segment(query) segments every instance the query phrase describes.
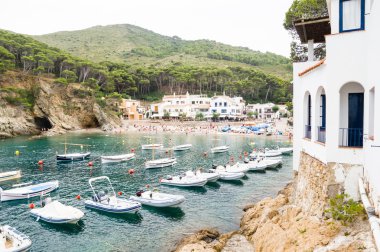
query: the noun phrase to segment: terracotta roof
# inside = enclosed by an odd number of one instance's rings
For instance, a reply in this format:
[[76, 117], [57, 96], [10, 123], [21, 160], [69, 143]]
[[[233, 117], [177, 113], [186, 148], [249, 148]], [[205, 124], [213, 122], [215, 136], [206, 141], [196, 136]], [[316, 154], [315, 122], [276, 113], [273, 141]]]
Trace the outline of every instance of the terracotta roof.
[[319, 61], [315, 64], [309, 67], [303, 71], [299, 73], [298, 74], [299, 78], [300, 77], [313, 70], [317, 68], [323, 64], [324, 64], [324, 63], [326, 59], [323, 59]]

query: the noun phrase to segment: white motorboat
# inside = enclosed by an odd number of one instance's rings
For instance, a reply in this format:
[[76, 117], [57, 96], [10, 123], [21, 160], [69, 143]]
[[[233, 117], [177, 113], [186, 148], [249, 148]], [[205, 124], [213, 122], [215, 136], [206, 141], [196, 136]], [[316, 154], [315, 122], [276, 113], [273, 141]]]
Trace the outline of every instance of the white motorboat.
[[[105, 176], [98, 177], [89, 179], [89, 183], [93, 193], [92, 199], [85, 201], [85, 207], [105, 212], [122, 214], [127, 213], [135, 213], [141, 209], [141, 203], [137, 202], [131, 200], [123, 199], [117, 197], [113, 187], [108, 177]], [[100, 180], [104, 180], [108, 182], [111, 192], [109, 193], [105, 190], [96, 190], [92, 184], [94, 181], [98, 181]]]
[[148, 150], [161, 149], [163, 148], [163, 144], [146, 144], [141, 146], [142, 150]]
[[136, 191], [136, 196], [131, 196], [130, 199], [131, 200], [138, 202], [142, 203], [140, 204], [156, 207], [173, 207], [177, 206], [183, 202], [185, 201], [185, 197], [181, 195], [177, 195], [169, 194], [153, 191], [138, 191], [137, 193]]
[[60, 224], [76, 224], [85, 214], [80, 210], [71, 206], [64, 205], [58, 201], [52, 201], [50, 196], [42, 201], [42, 207], [33, 209], [30, 211], [31, 215], [37, 218], [37, 221], [41, 220], [49, 223]]
[[196, 176], [207, 179], [207, 182], [216, 182], [220, 177], [220, 175], [216, 173], [212, 173], [202, 172], [201, 170], [197, 170], [195, 173], [195, 177]]
[[214, 153], [220, 153], [227, 152], [229, 150], [229, 146], [223, 145], [224, 146], [219, 146], [211, 148], [211, 152]]
[[190, 172], [186, 172], [184, 175], [176, 176], [169, 176], [165, 179], [161, 179], [160, 182], [161, 184], [166, 185], [182, 187], [202, 187], [207, 183], [207, 179], [195, 176], [193, 172], [189, 173]]
[[248, 168], [246, 165], [238, 162], [237, 163], [233, 165], [227, 164], [224, 168], [226, 172], [235, 173], [247, 173], [249, 169]]
[[56, 179], [56, 181], [52, 181], [39, 184], [30, 185], [23, 187], [15, 188], [7, 190], [2, 190], [0, 187], [0, 201], [7, 201], [11, 200], [28, 199], [34, 197], [39, 196], [42, 194], [46, 194], [55, 190], [59, 187], [59, 183]]
[[246, 167], [247, 167], [249, 171], [265, 171], [267, 165], [264, 161], [263, 163], [261, 157], [260, 159], [250, 160], [245, 160]]
[[177, 163], [176, 160], [176, 158], [171, 157], [169, 158], [165, 158], [153, 160], [147, 161], [145, 164], [145, 168], [148, 169], [157, 168], [161, 168], [171, 166]]
[[278, 150], [279, 151], [284, 155], [289, 154], [293, 152], [293, 148], [291, 147], [278, 147], [277, 151]]
[[226, 181], [233, 180], [239, 180], [245, 176], [245, 173], [239, 172], [236, 173], [226, 172], [225, 167], [221, 166], [219, 166], [217, 167], [209, 170], [209, 173], [214, 174], [212, 173], [216, 173], [220, 175], [220, 180], [228, 180]]
[[263, 164], [266, 164], [266, 169], [276, 168], [282, 165], [282, 160], [280, 159], [271, 159], [265, 158], [260, 161], [261, 162], [263, 162]]
[[265, 148], [264, 152], [259, 153], [258, 156], [267, 157], [277, 157], [282, 155], [282, 153], [278, 150], [273, 150], [266, 148]]
[[192, 144], [184, 144], [182, 145], [178, 145], [173, 147], [173, 151], [179, 151], [190, 150], [188, 149], [192, 148]]
[[32, 244], [32, 242], [30, 238], [16, 229], [7, 225], [3, 225], [5, 226], [0, 226], [0, 251], [3, 252], [16, 252], [27, 251], [31, 248]]
[[123, 162], [131, 160], [135, 158], [135, 153], [130, 153], [128, 154], [119, 155], [107, 156], [101, 156], [101, 162], [104, 163], [108, 163]]
[[57, 161], [81, 161], [86, 159], [90, 157], [91, 153], [92, 152], [86, 152], [84, 153], [80, 153], [62, 154], [57, 154], [56, 157]]
[[17, 171], [12, 171], [0, 173], [0, 182], [5, 181], [16, 179], [20, 178], [21, 176], [21, 171], [19, 170]]

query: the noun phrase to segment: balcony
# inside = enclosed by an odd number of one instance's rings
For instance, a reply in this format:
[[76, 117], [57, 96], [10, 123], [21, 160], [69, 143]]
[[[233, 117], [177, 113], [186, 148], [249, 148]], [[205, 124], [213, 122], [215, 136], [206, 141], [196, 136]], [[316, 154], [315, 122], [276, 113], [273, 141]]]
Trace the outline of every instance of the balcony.
[[317, 141], [323, 143], [327, 142], [326, 141], [326, 127], [319, 126], [318, 128], [318, 132]]
[[361, 128], [340, 128], [339, 133], [339, 147], [353, 147], [362, 148], [363, 146], [363, 129]]
[[304, 138], [309, 139], [311, 139], [311, 125], [305, 125], [305, 134]]

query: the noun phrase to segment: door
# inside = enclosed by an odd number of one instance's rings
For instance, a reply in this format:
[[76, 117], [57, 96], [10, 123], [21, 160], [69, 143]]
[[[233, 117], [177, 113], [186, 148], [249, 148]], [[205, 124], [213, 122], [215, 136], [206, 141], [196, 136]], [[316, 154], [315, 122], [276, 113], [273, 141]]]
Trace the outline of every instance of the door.
[[349, 93], [348, 102], [348, 114], [349, 112], [348, 119], [348, 146], [353, 147], [362, 147], [363, 145], [363, 128], [364, 106], [364, 93]]

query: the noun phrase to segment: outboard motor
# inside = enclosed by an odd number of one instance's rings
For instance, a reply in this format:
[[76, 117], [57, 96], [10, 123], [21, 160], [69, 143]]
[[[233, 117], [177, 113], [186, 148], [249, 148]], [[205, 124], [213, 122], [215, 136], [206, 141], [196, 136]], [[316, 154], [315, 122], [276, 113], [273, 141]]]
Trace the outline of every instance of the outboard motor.
[[169, 175], [165, 178], [168, 180], [172, 180], [173, 179], [172, 176]]
[[52, 198], [50, 197], [45, 198], [42, 202], [42, 207], [43, 207], [52, 202]]
[[216, 169], [217, 167], [217, 165], [213, 164], [212, 165], [212, 169]]
[[249, 158], [244, 158], [244, 163], [249, 163], [250, 159], [249, 161]]
[[136, 193], [137, 198], [138, 197], [142, 197], [141, 196], [144, 191], [142, 190], [138, 190]]
[[95, 195], [92, 195], [92, 199], [94, 202], [98, 202], [98, 198], [97, 195], [93, 194]]

